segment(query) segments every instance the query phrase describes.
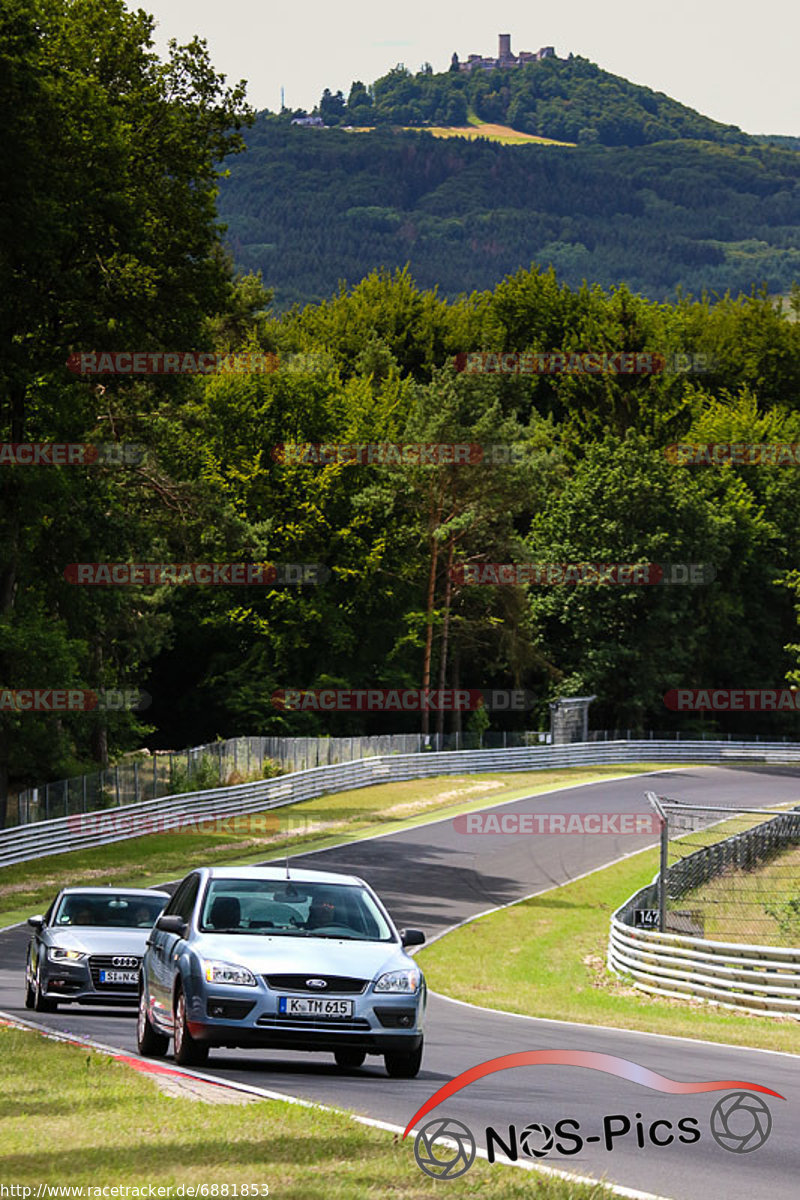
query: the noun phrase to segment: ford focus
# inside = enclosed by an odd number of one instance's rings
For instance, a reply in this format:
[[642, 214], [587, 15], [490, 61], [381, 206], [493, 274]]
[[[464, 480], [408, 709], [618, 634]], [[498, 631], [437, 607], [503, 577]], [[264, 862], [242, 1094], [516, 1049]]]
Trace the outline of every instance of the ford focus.
[[254, 1047], [331, 1052], [341, 1068], [359, 1068], [368, 1054], [382, 1055], [389, 1076], [412, 1078], [418, 1073], [422, 1057], [426, 992], [423, 974], [404, 948], [424, 942], [421, 930], [397, 930], [376, 894], [363, 879], [348, 875], [277, 867], [229, 868], [212, 867], [194, 870], [181, 882], [150, 934], [141, 972], [137, 1044], [142, 1055], [165, 1056], [172, 1037], [175, 1061], [186, 1066], [204, 1063], [211, 1047]]

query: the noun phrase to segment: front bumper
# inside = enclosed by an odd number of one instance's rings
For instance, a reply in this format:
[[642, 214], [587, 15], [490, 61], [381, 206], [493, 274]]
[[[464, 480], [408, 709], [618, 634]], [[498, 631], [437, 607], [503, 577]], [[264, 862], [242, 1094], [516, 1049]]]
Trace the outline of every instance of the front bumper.
[[99, 971], [104, 968], [91, 959], [76, 962], [52, 960], [48, 958], [41, 968], [42, 992], [47, 998], [62, 1003], [75, 1003], [91, 1005], [136, 1006], [138, 1001], [138, 967], [137, 969], [137, 983], [122, 985], [100, 983]]
[[375, 993], [369, 988], [361, 995], [330, 994], [329, 999], [353, 999], [352, 1017], [326, 1020], [316, 1016], [288, 1016], [278, 1012], [278, 996], [298, 993], [280, 992], [260, 986], [256, 987], [208, 987], [188, 997], [187, 1020], [192, 1037], [210, 1046], [275, 1048], [329, 1051], [345, 1048], [361, 1049], [368, 1053], [413, 1053], [421, 1044], [423, 1036], [422, 1024], [426, 998], [424, 985], [417, 995]]

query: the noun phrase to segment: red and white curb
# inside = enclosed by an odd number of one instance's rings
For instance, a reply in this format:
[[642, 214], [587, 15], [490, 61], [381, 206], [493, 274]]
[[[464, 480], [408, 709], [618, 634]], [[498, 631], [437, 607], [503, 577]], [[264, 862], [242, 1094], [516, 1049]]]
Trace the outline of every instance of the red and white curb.
[[[87, 1037], [57, 1032], [31, 1021], [25, 1021], [0, 1010], [0, 1027], [14, 1028], [38, 1034], [50, 1040], [93, 1050], [142, 1073], [191, 1079], [225, 1090], [246, 1094], [255, 1099], [274, 1100], [298, 1106], [334, 1113], [366, 1126], [402, 1135], [405, 1128], [396, 1124], [354, 1114], [322, 1103], [309, 1101], [286, 1094], [234, 1081], [222, 1081], [217, 1077], [175, 1065], [167, 1066], [136, 1055], [128, 1054]], [[514, 1162], [498, 1154], [495, 1160], [506, 1165], [563, 1179], [568, 1182], [596, 1186], [601, 1182], [612, 1194], [631, 1200], [670, 1200], [670, 1198], [563, 1171], [537, 1163]], [[477, 1147], [475, 1156], [488, 1160], [487, 1151]]]

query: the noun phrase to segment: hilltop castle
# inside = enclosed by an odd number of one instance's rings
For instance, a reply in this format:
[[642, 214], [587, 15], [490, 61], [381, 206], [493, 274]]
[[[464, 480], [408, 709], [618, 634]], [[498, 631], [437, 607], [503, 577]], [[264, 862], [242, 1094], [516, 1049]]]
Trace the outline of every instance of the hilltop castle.
[[511, 34], [499, 34], [498, 56], [494, 58], [471, 54], [465, 62], [460, 62], [456, 53], [452, 55], [451, 65], [461, 71], [486, 70], [518, 66], [548, 58], [556, 58], [554, 47], [550, 46], [541, 48], [538, 52], [520, 51], [518, 55], [513, 54], [511, 50]]

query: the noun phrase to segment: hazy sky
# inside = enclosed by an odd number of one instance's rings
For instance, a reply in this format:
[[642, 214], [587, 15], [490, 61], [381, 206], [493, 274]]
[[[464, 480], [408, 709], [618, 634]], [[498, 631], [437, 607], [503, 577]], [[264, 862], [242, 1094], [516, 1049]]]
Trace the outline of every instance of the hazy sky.
[[415, 72], [426, 60], [438, 71], [446, 69], [454, 49], [463, 59], [470, 53], [496, 53], [498, 32], [511, 33], [513, 51], [553, 45], [561, 58], [572, 52], [590, 59], [609, 71], [663, 92], [715, 119], [740, 126], [746, 132], [800, 135], [800, 4], [795, 0], [762, 0], [754, 6], [739, 0], [609, 0], [604, 4], [581, 0], [535, 5], [528, 0], [501, 0], [496, 6], [464, 0], [402, 0], [392, 5], [354, 0], [297, 0], [286, 2], [243, 0], [127, 0], [130, 8], [142, 7], [156, 16], [158, 50], [163, 50], [171, 36], [186, 42], [194, 33], [206, 38], [214, 67], [233, 81], [246, 78], [250, 103], [257, 108], [279, 109], [281, 84], [289, 107], [313, 107], [325, 86], [347, 92], [354, 78], [369, 83], [400, 61]]

